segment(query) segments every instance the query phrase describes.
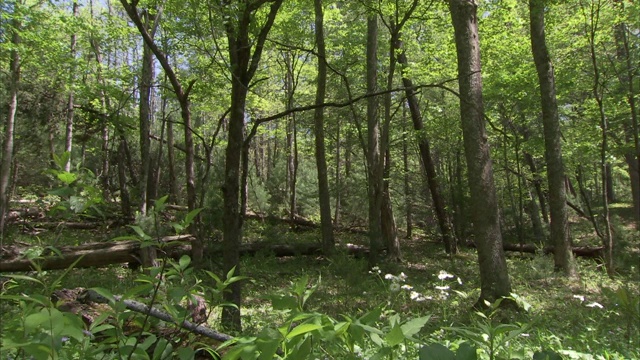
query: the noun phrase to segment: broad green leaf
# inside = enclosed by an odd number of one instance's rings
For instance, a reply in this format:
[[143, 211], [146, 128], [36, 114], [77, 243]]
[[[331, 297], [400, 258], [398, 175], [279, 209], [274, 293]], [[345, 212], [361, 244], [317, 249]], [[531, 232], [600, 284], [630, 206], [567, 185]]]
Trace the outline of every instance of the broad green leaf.
[[386, 342], [388, 346], [393, 347], [403, 342], [405, 339], [402, 329], [400, 325], [396, 324], [389, 333], [386, 334], [385, 338], [385, 342]]
[[416, 318], [411, 319], [401, 326], [403, 334], [407, 337], [410, 337], [418, 333], [430, 319], [430, 315], [422, 317]]
[[78, 177], [76, 174], [64, 171], [63, 172], [59, 172], [56, 177], [66, 185], [69, 185], [76, 181]]
[[455, 354], [450, 350], [444, 346], [436, 343], [437, 344], [431, 344], [427, 346], [423, 346], [419, 352], [419, 360], [457, 360]]
[[302, 335], [315, 330], [321, 329], [323, 326], [319, 324], [306, 323], [297, 326], [290, 331], [286, 336], [286, 340], [291, 339], [297, 336]]
[[561, 355], [551, 350], [542, 350], [544, 351], [535, 352], [533, 356], [533, 360], [562, 360], [563, 358]]
[[469, 343], [465, 342], [461, 344], [460, 345], [456, 352], [456, 360], [477, 360], [477, 352], [476, 348], [471, 346]]

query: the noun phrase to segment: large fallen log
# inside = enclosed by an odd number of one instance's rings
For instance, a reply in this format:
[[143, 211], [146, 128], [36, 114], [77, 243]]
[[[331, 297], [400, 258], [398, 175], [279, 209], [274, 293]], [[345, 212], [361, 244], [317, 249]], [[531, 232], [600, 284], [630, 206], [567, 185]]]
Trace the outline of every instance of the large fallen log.
[[[31, 260], [24, 257], [17, 257], [16, 255], [23, 252], [7, 247], [1, 249], [0, 258], [0, 272], [14, 272], [34, 270], [34, 261], [43, 270], [66, 269], [77, 260], [75, 267], [79, 268], [94, 267], [101, 267], [113, 264], [124, 263], [139, 263], [141, 242], [134, 240], [129, 241], [122, 241], [98, 243], [89, 243], [76, 246], [64, 246], [52, 250], [48, 249], [37, 259]], [[158, 241], [162, 243], [162, 248], [169, 252], [172, 257], [189, 252], [191, 248], [188, 243], [194, 238], [190, 235], [164, 237]]]
[[[45, 252], [37, 261], [39, 267], [43, 270], [65, 269], [72, 265], [76, 260], [80, 259], [75, 267], [79, 268], [94, 267], [102, 267], [114, 264], [128, 263], [136, 265], [140, 264], [140, 241], [120, 241], [118, 242], [92, 243], [75, 246], [65, 246], [56, 249], [57, 255], [52, 251]], [[241, 255], [254, 255], [260, 252], [268, 252], [277, 257], [304, 255], [319, 255], [323, 253], [320, 244], [298, 244], [292, 245], [286, 244], [252, 243], [241, 245], [240, 250]], [[0, 272], [17, 272], [34, 270], [33, 261], [20, 256], [25, 248], [6, 247], [0, 249]], [[176, 259], [182, 255], [191, 253], [191, 241], [193, 237], [188, 235], [166, 237], [161, 240], [164, 244], [162, 249], [167, 252], [167, 256]], [[366, 256], [369, 248], [359, 245], [348, 244], [338, 246], [351, 255], [358, 257]], [[218, 244], [214, 244], [205, 251], [211, 256], [217, 256], [222, 255], [222, 247]]]
[[[502, 248], [506, 251], [510, 251], [528, 253], [532, 253], [534, 254], [540, 252], [544, 253], [546, 255], [553, 254], [554, 250], [552, 246], [548, 246], [541, 248], [533, 244], [524, 244], [504, 243]], [[588, 247], [590, 246], [581, 246], [579, 247], [573, 247], [572, 250], [574, 255], [580, 257], [594, 258], [596, 259], [604, 257], [604, 247], [602, 246]], [[468, 242], [467, 246], [475, 248], [475, 244], [472, 242]]]

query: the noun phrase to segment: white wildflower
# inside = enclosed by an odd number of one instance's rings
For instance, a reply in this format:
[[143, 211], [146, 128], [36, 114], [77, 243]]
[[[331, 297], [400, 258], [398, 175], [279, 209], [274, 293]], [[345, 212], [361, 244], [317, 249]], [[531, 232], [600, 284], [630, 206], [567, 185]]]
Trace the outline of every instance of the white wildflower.
[[399, 284], [394, 282], [390, 286], [390, 291], [392, 292], [396, 292], [400, 291], [400, 286]]
[[417, 302], [421, 302], [432, 299], [431, 297], [426, 297], [423, 295], [415, 291], [411, 291], [410, 295], [410, 299]]
[[399, 276], [399, 279], [403, 281], [407, 279], [409, 277], [405, 274], [403, 273], [405, 272], [401, 272]]
[[391, 274], [387, 274], [383, 277], [387, 280], [394, 280], [395, 278], [395, 276]]
[[437, 286], [435, 287], [437, 290], [444, 291], [448, 290], [451, 288], [448, 286]]
[[444, 280], [450, 278], [454, 278], [455, 276], [446, 272], [447, 271], [441, 270], [438, 275], [438, 279], [440, 280]]
[[581, 302], [585, 301], [585, 296], [583, 295], [573, 295], [573, 298], [579, 299]]
[[406, 284], [404, 285], [403, 286], [402, 284], [401, 289], [406, 290], [408, 291], [413, 289], [413, 286]]
[[457, 281], [460, 285], [462, 285], [462, 281], [460, 277], [459, 278], [458, 276]]
[[596, 307], [601, 309], [605, 307], [604, 306], [596, 302], [591, 302], [591, 303], [586, 305], [587, 307], [591, 307], [592, 308]]

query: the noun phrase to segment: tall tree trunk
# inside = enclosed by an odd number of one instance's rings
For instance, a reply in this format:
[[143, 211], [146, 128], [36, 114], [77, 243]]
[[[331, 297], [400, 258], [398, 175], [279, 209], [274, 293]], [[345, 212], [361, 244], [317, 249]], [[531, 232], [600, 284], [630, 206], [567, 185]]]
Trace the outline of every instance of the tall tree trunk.
[[[286, 137], [287, 145], [287, 188], [289, 197], [288, 201], [289, 209], [289, 218], [293, 221], [297, 214], [297, 193], [296, 189], [297, 179], [297, 170], [298, 166], [296, 116], [295, 113], [288, 116], [287, 131]], [[295, 87], [294, 80], [294, 68], [291, 52], [286, 52], [284, 55], [286, 70], [285, 82], [286, 104], [286, 109], [289, 110], [293, 108], [294, 102]]]
[[[315, 109], [314, 114], [315, 146], [315, 152], [318, 180], [323, 250], [324, 254], [328, 255], [332, 254], [335, 249], [335, 238], [334, 240], [330, 203], [330, 197], [324, 139], [324, 109], [321, 107]], [[326, 52], [324, 40], [324, 21], [322, 0], [314, 0], [315, 22], [315, 39], [317, 48], [318, 68], [317, 85], [315, 103], [320, 104], [324, 103], [326, 89], [327, 75]]]
[[[148, 45], [143, 44], [142, 65], [139, 86], [140, 90], [139, 107], [139, 134], [141, 162], [140, 185], [140, 210], [141, 214], [146, 215], [148, 207], [151, 206], [153, 199], [149, 198], [148, 188], [151, 169], [150, 138], [150, 127], [152, 115], [151, 111], [152, 89], [155, 74], [154, 67], [153, 54]], [[156, 17], [147, 11], [143, 12], [144, 25], [152, 40], [154, 39], [156, 28]]]
[[[378, 115], [378, 105], [377, 98], [372, 96], [367, 99], [367, 143], [368, 195], [369, 207], [368, 216], [368, 224], [370, 247], [369, 267], [374, 267], [378, 262], [379, 254], [383, 246], [381, 219], [383, 164], [380, 141], [380, 121]], [[367, 93], [371, 94], [377, 91], [377, 68], [378, 64], [377, 53], [378, 31], [378, 19], [377, 14], [373, 13], [368, 15], [367, 22], [366, 80], [367, 84]]]
[[13, 161], [14, 143], [15, 119], [21, 71], [21, 58], [18, 49], [21, 42], [20, 32], [22, 25], [19, 16], [20, 16], [18, 8], [23, 5], [23, 1], [16, 1], [12, 20], [11, 39], [11, 43], [13, 47], [10, 53], [10, 72], [9, 95], [8, 110], [4, 128], [4, 134], [2, 154], [2, 162], [0, 166], [0, 240], [4, 240], [6, 214], [7, 214], [9, 206], [11, 173]]
[[[255, 18], [255, 12], [259, 11], [260, 5], [254, 4], [245, 6], [238, 15], [238, 22], [226, 21], [225, 25], [229, 48], [229, 61], [232, 71], [231, 108], [229, 120], [228, 139], [225, 155], [225, 166], [223, 192], [223, 272], [228, 273], [235, 268], [235, 275], [240, 274], [239, 263], [239, 249], [242, 239], [242, 222], [239, 204], [240, 196], [240, 174], [241, 156], [244, 145], [244, 127], [246, 99], [250, 83], [258, 67], [264, 44], [283, 0], [274, 0], [271, 4], [270, 9], [255, 41], [249, 37], [253, 27], [251, 23]], [[223, 296], [225, 301], [235, 305], [224, 307], [222, 313], [222, 324], [228, 328], [240, 330], [241, 326], [240, 308], [242, 299], [240, 282], [234, 282]]]
[[511, 293], [511, 287], [503, 248], [498, 205], [493, 177], [493, 170], [487, 134], [485, 129], [479, 39], [478, 35], [477, 2], [473, 0], [449, 0], [449, 4], [455, 35], [457, 53], [461, 115], [464, 143], [468, 172], [468, 179], [471, 196], [471, 209], [475, 239], [478, 253], [481, 293], [477, 305], [483, 306], [485, 300], [492, 302]]
[[[628, 151], [625, 155], [625, 159], [628, 165], [628, 169], [630, 176], [633, 201], [634, 216], [636, 224], [636, 229], [640, 229], [640, 147], [638, 121], [638, 111], [636, 108], [636, 92], [634, 84], [635, 77], [637, 76], [637, 66], [634, 66], [629, 51], [628, 27], [626, 23], [622, 22], [615, 25], [614, 32], [616, 47], [616, 56], [619, 62], [623, 63], [623, 70], [620, 76], [620, 81], [626, 93], [626, 97], [630, 112], [629, 120], [624, 124], [626, 141], [633, 143], [633, 149]], [[620, 0], [615, 0], [616, 7], [624, 12], [624, 2]]]
[[529, 0], [532, 51], [540, 85], [541, 103], [545, 145], [545, 158], [547, 166], [547, 177], [549, 189], [550, 231], [551, 242], [554, 247], [554, 262], [556, 271], [562, 271], [565, 275], [573, 277], [577, 275], [574, 262], [569, 235], [568, 213], [566, 207], [566, 196], [564, 166], [562, 158], [561, 135], [555, 89], [554, 70], [546, 44], [545, 35], [544, 14], [545, 0]]
[[406, 126], [407, 122], [406, 115], [406, 107], [403, 105], [402, 115], [403, 113], [403, 134], [402, 138], [403, 150], [403, 161], [404, 183], [405, 210], [406, 224], [406, 239], [412, 239], [413, 231], [413, 223], [412, 219], [413, 207], [413, 194], [411, 193], [409, 160], [408, 139]]
[[[74, 91], [73, 87], [69, 92], [67, 100], [66, 119], [65, 151], [69, 154], [64, 170], [68, 172], [71, 170], [71, 157], [73, 138], [74, 112]], [[70, 56], [72, 65], [70, 69], [69, 76], [71, 85], [73, 85], [75, 81], [75, 74], [76, 68], [75, 64], [76, 60], [76, 35], [75, 32], [71, 34], [70, 47]], [[78, 15], [78, 3], [74, 0], [72, 6], [72, 12], [75, 19]]]
[[599, 112], [599, 124], [601, 131], [600, 166], [603, 212], [604, 229], [603, 243], [605, 250], [605, 266], [610, 277], [615, 276], [614, 257], [614, 242], [613, 233], [611, 228], [607, 174], [607, 167], [611, 165], [608, 160], [608, 120], [605, 112], [603, 94], [605, 90], [600, 78], [601, 74], [597, 58], [596, 47], [596, 38], [597, 26], [600, 14], [600, 3], [596, 4], [591, 3], [589, 11], [589, 18], [585, 19], [588, 24], [588, 37], [591, 61], [594, 74], [592, 92], [598, 106]]
[[[427, 183], [431, 196], [446, 252], [448, 254], [457, 254], [457, 242], [451, 231], [451, 228], [446, 209], [446, 206], [440, 188], [429, 141], [424, 133], [424, 126], [422, 116], [414, 90], [412, 90], [413, 84], [403, 70], [402, 79], [404, 87], [407, 88], [406, 92], [407, 100], [414, 129], [418, 135], [418, 144], [420, 152], [420, 156], [427, 179]], [[398, 56], [398, 61], [404, 68], [408, 68], [408, 61], [405, 53], [403, 50]], [[396, 39], [395, 44], [395, 49], [402, 49], [402, 43], [401, 39]]]
[[[127, 0], [120, 0], [127, 13], [138, 29], [145, 43], [157, 58], [169, 80], [180, 106], [182, 119], [185, 133], [185, 171], [187, 194], [187, 204], [189, 211], [194, 210], [196, 205], [195, 171], [194, 167], [194, 148], [191, 119], [189, 95], [195, 81], [190, 82], [185, 90], [182, 85], [168, 59], [167, 55], [157, 46], [147, 28], [141, 19], [136, 8], [137, 1], [129, 3]], [[192, 244], [192, 256], [195, 263], [198, 264], [202, 261], [203, 251], [203, 244], [200, 236], [196, 236], [196, 240]], [[158, 14], [156, 14], [156, 21], [152, 29], [156, 28], [159, 21], [161, 8], [158, 8]], [[192, 233], [196, 233], [194, 224], [191, 229]], [[197, 217], [195, 223], [197, 223]]]

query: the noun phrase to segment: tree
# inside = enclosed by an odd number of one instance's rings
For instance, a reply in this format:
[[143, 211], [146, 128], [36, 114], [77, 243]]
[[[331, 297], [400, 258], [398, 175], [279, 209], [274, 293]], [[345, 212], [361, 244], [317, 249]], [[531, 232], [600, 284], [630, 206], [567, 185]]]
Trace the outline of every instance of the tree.
[[[368, 192], [369, 206], [368, 219], [370, 250], [369, 264], [371, 268], [376, 265], [378, 261], [378, 257], [383, 245], [381, 221], [383, 161], [382, 157], [380, 139], [380, 121], [378, 115], [378, 103], [377, 98], [372, 96], [367, 99], [367, 138]], [[367, 19], [366, 75], [367, 91], [368, 95], [377, 92], [377, 71], [378, 61], [377, 57], [378, 29], [378, 16], [374, 13], [369, 13]]]
[[[229, 62], [231, 73], [231, 109], [229, 118], [227, 146], [225, 153], [225, 163], [223, 193], [224, 208], [223, 213], [223, 249], [224, 254], [223, 271], [228, 274], [233, 268], [239, 274], [239, 248], [242, 238], [242, 216], [239, 205], [240, 179], [240, 163], [244, 137], [245, 111], [248, 89], [258, 67], [267, 36], [274, 22], [283, 0], [261, 0], [238, 3], [235, 1], [227, 0], [223, 2], [225, 14], [224, 24], [229, 48]], [[241, 303], [241, 287], [239, 282], [235, 282], [224, 295], [224, 299], [237, 307], [224, 307], [222, 315], [222, 323], [229, 328], [241, 329], [240, 307]], [[271, 3], [270, 8], [265, 21], [260, 28], [256, 40], [250, 36], [254, 26], [252, 22], [256, 21], [256, 13], [266, 3]], [[232, 5], [238, 5], [237, 12], [232, 12]]]
[[494, 301], [511, 293], [511, 287], [502, 242], [502, 235], [500, 230], [498, 205], [493, 177], [493, 170], [485, 124], [482, 91], [482, 80], [478, 31], [477, 4], [476, 0], [448, 0], [454, 29], [457, 54], [460, 101], [460, 108], [469, 186], [471, 194], [471, 215], [473, 222], [473, 230], [478, 251], [480, 274], [481, 293], [477, 304], [483, 307], [483, 300]]
[[[157, 58], [170, 81], [173, 90], [180, 105], [181, 117], [183, 121], [185, 136], [185, 161], [187, 197], [187, 206], [190, 212], [195, 210], [196, 202], [195, 176], [194, 163], [194, 148], [192, 131], [191, 126], [191, 113], [189, 96], [195, 81], [190, 81], [185, 90], [182, 83], [173, 67], [169, 62], [167, 55], [159, 48], [148, 31], [139, 14], [136, 6], [137, 2], [127, 2], [127, 0], [120, 0], [122, 5], [142, 36], [145, 43]], [[202, 260], [203, 245], [200, 239], [197, 239], [193, 246], [193, 258], [196, 263]]]
[[10, 52], [10, 62], [9, 67], [10, 77], [8, 110], [5, 121], [2, 154], [2, 165], [0, 165], [0, 240], [4, 239], [5, 224], [6, 216], [9, 204], [9, 186], [14, 155], [14, 135], [16, 114], [18, 103], [17, 101], [21, 74], [21, 59], [19, 49], [21, 42], [21, 37], [20, 32], [22, 27], [22, 23], [20, 17], [23, 10], [24, 1], [15, 1], [13, 5], [13, 16], [11, 22], [11, 43], [13, 47]]
[[[314, 111], [315, 154], [318, 177], [318, 190], [320, 205], [321, 225], [323, 250], [326, 255], [330, 254], [334, 251], [335, 245], [335, 241], [333, 236], [327, 166], [325, 153], [324, 118], [324, 108], [319, 106]], [[314, 0], [315, 22], [315, 39], [317, 48], [318, 68], [316, 95], [315, 103], [318, 105], [324, 103], [326, 89], [327, 75], [326, 52], [324, 38], [324, 21], [322, 0]]]
[[532, 51], [540, 86], [541, 103], [545, 145], [545, 156], [547, 167], [547, 177], [549, 188], [550, 230], [551, 242], [554, 247], [554, 261], [556, 270], [562, 271], [568, 276], [576, 276], [576, 272], [572, 253], [566, 204], [564, 164], [562, 158], [561, 136], [556, 96], [554, 70], [546, 43], [544, 18], [545, 0], [529, 0]]

